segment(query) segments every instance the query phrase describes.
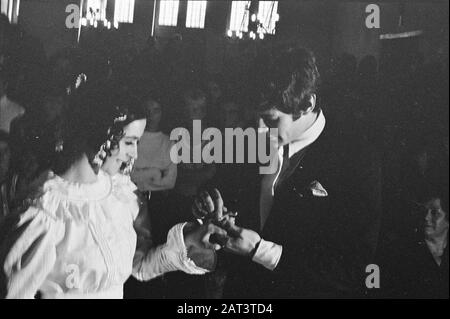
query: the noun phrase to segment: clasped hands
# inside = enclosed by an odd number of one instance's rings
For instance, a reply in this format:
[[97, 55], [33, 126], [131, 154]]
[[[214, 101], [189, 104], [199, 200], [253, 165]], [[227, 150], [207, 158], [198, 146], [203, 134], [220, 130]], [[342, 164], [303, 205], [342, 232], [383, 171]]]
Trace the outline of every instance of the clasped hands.
[[205, 190], [195, 199], [193, 207], [193, 213], [195, 217], [201, 220], [203, 224], [198, 230], [191, 233], [195, 234], [194, 238], [186, 236], [186, 241], [199, 242], [206, 248], [217, 250], [223, 248], [229, 252], [244, 256], [252, 257], [255, 252], [257, 245], [261, 240], [259, 234], [252, 230], [240, 227], [235, 224], [237, 214], [228, 210], [225, 206], [220, 192], [216, 188], [210, 194]]

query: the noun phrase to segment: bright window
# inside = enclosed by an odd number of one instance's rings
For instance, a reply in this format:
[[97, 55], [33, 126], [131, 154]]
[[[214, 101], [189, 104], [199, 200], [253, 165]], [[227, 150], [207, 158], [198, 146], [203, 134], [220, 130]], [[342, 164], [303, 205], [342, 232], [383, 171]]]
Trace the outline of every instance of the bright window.
[[20, 0], [1, 0], [1, 13], [5, 14], [8, 18], [11, 23], [17, 23], [17, 19], [19, 14]]
[[87, 0], [86, 7], [86, 18], [89, 20], [99, 20], [103, 21], [106, 20], [106, 11], [107, 1], [105, 0]]
[[201, 28], [203, 29], [205, 25], [205, 17], [206, 11], [207, 1], [188, 1], [187, 6], [186, 28]]
[[233, 1], [232, 4], [230, 18], [230, 26], [229, 30], [239, 32], [247, 32], [249, 23], [249, 10], [251, 1]]
[[7, 0], [1, 0], [1, 13], [6, 14], [4, 15], [8, 15], [8, 13], [9, 1]]
[[179, 1], [177, 0], [161, 0], [160, 2], [159, 15], [158, 24], [164, 26], [177, 26], [178, 13], [179, 7]]
[[114, 18], [114, 22], [115, 21], [122, 23], [133, 23], [134, 15], [135, 0], [115, 0]]
[[275, 34], [276, 28], [276, 23], [279, 17], [278, 14], [278, 1], [259, 1], [258, 15], [257, 17], [261, 24], [258, 28], [258, 33], [262, 33]]

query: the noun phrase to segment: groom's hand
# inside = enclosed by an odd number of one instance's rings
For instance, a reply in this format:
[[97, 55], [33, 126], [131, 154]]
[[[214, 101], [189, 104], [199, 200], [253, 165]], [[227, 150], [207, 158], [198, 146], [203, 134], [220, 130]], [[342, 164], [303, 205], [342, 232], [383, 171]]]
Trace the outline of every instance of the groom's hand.
[[224, 219], [220, 226], [227, 231], [228, 240], [224, 247], [226, 251], [228, 251], [240, 255], [248, 257], [253, 257], [256, 250], [257, 245], [261, 240], [260, 235], [256, 232], [252, 230], [240, 227], [234, 224], [234, 220], [228, 219]]
[[206, 220], [218, 221], [222, 219], [227, 210], [224, 206], [223, 200], [220, 193], [217, 189], [212, 189], [211, 195], [207, 190], [202, 191], [199, 195], [194, 201], [193, 205], [192, 210], [194, 216], [199, 219]]
[[217, 189], [213, 189], [212, 196], [207, 192], [205, 191], [201, 193], [200, 198], [197, 199], [195, 204], [197, 209], [202, 212], [198, 215], [210, 220], [215, 224], [219, 226], [227, 232], [228, 237], [226, 242], [224, 237], [219, 238], [218, 240], [214, 239], [215, 242], [219, 242], [228, 251], [239, 255], [251, 257], [254, 253], [257, 245], [260, 242], [261, 238], [258, 233], [252, 230], [240, 227], [235, 224], [235, 220], [236, 214], [227, 211], [226, 207], [225, 207], [220, 193]]
[[210, 194], [208, 191], [202, 191], [199, 196], [195, 199], [193, 204], [192, 211], [195, 217], [205, 222], [212, 222], [215, 224], [220, 226], [226, 223], [226, 222], [234, 224], [237, 212], [233, 212], [228, 210], [224, 205], [222, 197], [220, 193], [217, 189], [213, 189]]

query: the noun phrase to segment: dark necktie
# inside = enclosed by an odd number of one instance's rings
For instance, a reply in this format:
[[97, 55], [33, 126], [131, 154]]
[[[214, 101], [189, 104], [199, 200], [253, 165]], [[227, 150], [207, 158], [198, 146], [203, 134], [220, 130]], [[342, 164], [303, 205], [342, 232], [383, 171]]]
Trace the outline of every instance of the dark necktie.
[[278, 178], [275, 183], [274, 189], [276, 190], [279, 185], [281, 181], [285, 180], [286, 175], [285, 177], [287, 171], [290, 166], [289, 149], [289, 144], [283, 146], [283, 160], [282, 165]]

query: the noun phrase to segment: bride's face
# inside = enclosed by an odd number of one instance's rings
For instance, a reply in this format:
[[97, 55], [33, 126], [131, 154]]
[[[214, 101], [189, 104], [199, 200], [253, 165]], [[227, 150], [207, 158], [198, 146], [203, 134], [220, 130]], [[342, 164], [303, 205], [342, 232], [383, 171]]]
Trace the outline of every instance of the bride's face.
[[115, 174], [118, 173], [123, 164], [131, 161], [137, 159], [138, 155], [137, 149], [138, 143], [144, 132], [146, 125], [146, 119], [141, 119], [132, 122], [124, 127], [124, 134], [123, 138], [119, 141], [119, 147], [112, 151], [110, 156], [105, 160], [104, 167], [106, 171], [111, 174]]

